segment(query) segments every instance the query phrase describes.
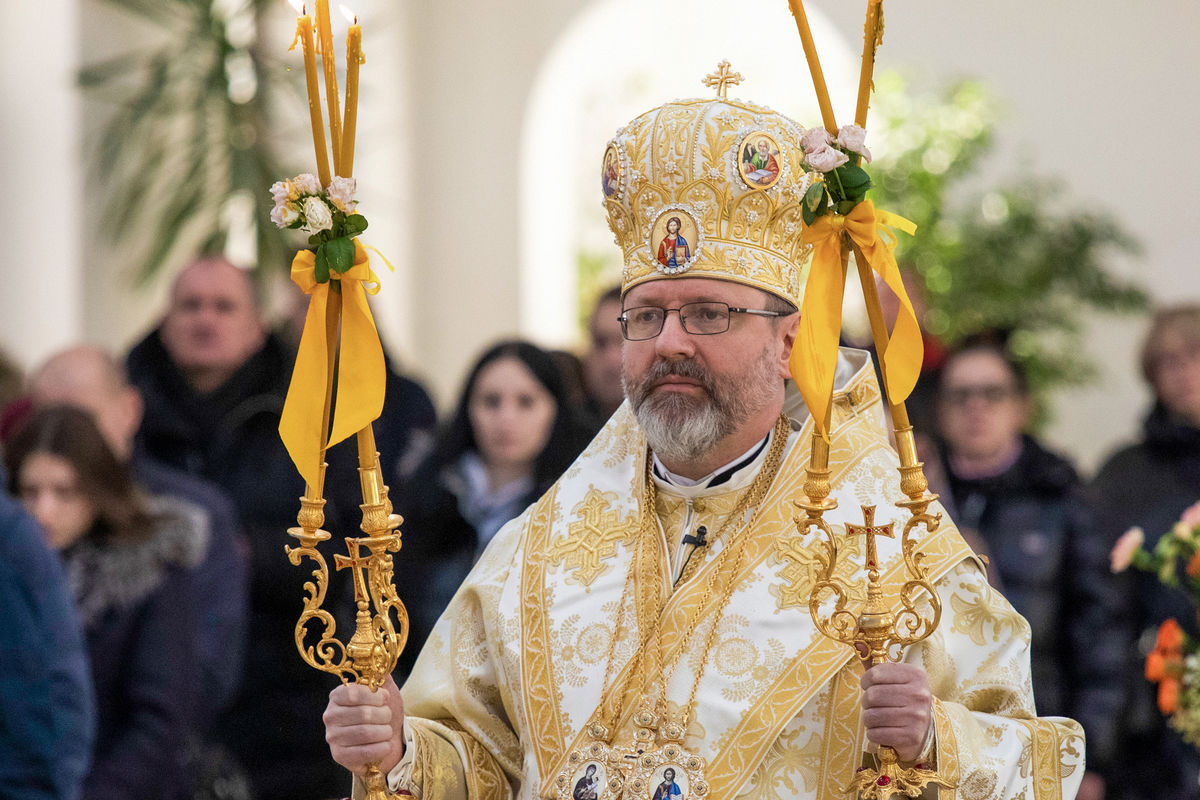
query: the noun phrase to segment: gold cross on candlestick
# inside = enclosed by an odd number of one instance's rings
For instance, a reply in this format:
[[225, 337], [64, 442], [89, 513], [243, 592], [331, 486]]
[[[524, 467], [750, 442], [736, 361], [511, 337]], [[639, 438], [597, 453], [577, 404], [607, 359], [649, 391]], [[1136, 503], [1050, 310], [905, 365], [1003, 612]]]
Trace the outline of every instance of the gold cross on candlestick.
[[866, 537], [866, 565], [869, 572], [869, 581], [874, 582], [879, 580], [879, 570], [875, 537], [880, 536], [894, 538], [894, 523], [888, 523], [884, 525], [874, 525], [875, 506], [861, 506], [865, 524], [861, 526], [850, 523], [846, 523], [846, 533], [847, 537], [862, 535]]
[[718, 96], [722, 100], [727, 100], [727, 90], [729, 86], [740, 84], [743, 79], [740, 73], [731, 72], [729, 60], [723, 60], [719, 62], [717, 71], [706, 76], [703, 81], [704, 86], [716, 89]]
[[359, 555], [360, 543], [358, 539], [347, 537], [345, 540], [350, 556], [345, 556], [338, 554], [334, 554], [335, 566], [338, 571], [347, 568], [353, 569], [353, 579], [356, 602], [363, 603], [370, 599], [362, 570], [369, 568], [371, 556], [363, 557]]

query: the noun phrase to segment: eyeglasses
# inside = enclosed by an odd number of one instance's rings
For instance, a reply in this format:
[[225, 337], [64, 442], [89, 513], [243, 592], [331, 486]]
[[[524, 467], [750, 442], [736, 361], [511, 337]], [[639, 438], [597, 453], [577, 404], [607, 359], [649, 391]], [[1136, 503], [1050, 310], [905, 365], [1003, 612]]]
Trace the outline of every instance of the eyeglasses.
[[626, 309], [619, 318], [624, 336], [629, 341], [639, 341], [653, 339], [661, 333], [668, 313], [675, 310], [679, 315], [680, 323], [686, 333], [697, 335], [711, 335], [723, 333], [729, 329], [731, 314], [738, 313], [769, 317], [788, 316], [791, 312], [785, 312], [733, 307], [723, 302], [693, 302], [674, 308], [663, 308], [655, 306], [642, 306]]
[[968, 386], [949, 388], [942, 390], [942, 397], [945, 403], [952, 406], [966, 406], [974, 399], [980, 399], [987, 405], [994, 405], [1017, 396], [1018, 392], [1014, 387], [999, 384], [991, 385]]

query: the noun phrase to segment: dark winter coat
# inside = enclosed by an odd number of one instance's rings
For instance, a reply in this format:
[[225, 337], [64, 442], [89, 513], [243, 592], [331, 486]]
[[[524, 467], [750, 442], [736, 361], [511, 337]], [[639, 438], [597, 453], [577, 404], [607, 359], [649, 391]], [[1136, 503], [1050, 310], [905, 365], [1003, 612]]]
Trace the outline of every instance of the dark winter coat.
[[[1121, 772], [1115, 798], [1155, 798], [1159, 800], [1196, 800], [1199, 796], [1200, 757], [1170, 729], [1157, 708], [1155, 686], [1143, 678], [1144, 655], [1153, 647], [1157, 626], [1167, 618], [1175, 618], [1191, 636], [1197, 636], [1196, 610], [1182, 592], [1163, 586], [1154, 575], [1135, 571], [1122, 576], [1127, 581], [1125, 598], [1139, 636], [1137, 645], [1129, 649], [1129, 702], [1125, 712], [1120, 747], [1126, 767]], [[1172, 418], [1161, 405], [1156, 405], [1144, 421], [1142, 442], [1117, 451], [1103, 464], [1090, 489], [1098, 517], [1099, 531], [1106, 539], [1114, 540], [1130, 527], [1141, 526], [1146, 534], [1146, 546], [1152, 549], [1160, 536], [1169, 535], [1171, 528], [1188, 506], [1200, 500], [1200, 429]]]
[[1119, 587], [1108, 572], [1109, 541], [1098, 531], [1075, 470], [1067, 461], [1025, 436], [1018, 460], [1001, 475], [982, 480], [963, 480], [955, 475], [947, 458], [944, 463], [952, 494], [952, 515], [961, 529], [977, 531], [987, 546], [991, 570], [997, 571], [1003, 594], [1031, 625], [1031, 669], [1038, 714], [1069, 716], [1081, 722], [1087, 735], [1088, 768], [1102, 770], [1115, 758], [1116, 723], [1123, 700], [1125, 655], [1130, 636]]
[[186, 622], [191, 616], [187, 571], [202, 558], [206, 542], [196, 516], [155, 500], [151, 507], [156, 519], [154, 531], [145, 541], [115, 543], [90, 533], [60, 554], [86, 637], [97, 706], [97, 734], [93, 762], [84, 784], [84, 800], [126, 800], [133, 797], [182, 798], [188, 796], [182, 760], [192, 728], [196, 684], [195, 653], [192, 632]]

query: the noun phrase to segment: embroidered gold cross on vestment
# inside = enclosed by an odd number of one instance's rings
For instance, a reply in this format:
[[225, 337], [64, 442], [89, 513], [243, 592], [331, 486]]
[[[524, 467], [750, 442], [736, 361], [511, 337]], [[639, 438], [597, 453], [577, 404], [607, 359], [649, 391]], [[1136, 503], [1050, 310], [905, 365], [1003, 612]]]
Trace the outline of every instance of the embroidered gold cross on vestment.
[[582, 517], [569, 526], [568, 536], [551, 547], [548, 556], [549, 563], [558, 564], [565, 559], [567, 568], [575, 570], [572, 577], [586, 587], [608, 568], [602, 562], [616, 555], [616, 544], [633, 540], [639, 527], [636, 514], [622, 523], [618, 510], [611, 508], [611, 499], [592, 487], [581, 503], [573, 509], [573, 514]]

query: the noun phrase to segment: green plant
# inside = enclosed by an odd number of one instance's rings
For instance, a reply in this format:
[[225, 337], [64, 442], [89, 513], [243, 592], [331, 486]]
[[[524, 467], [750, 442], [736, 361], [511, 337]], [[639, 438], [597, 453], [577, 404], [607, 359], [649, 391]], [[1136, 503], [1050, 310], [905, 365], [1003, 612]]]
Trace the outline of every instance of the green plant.
[[284, 171], [269, 146], [267, 108], [286, 70], [264, 55], [257, 42], [258, 23], [277, 0], [99, 0], [103, 5], [128, 13], [162, 32], [153, 43], [80, 70], [79, 84], [95, 98], [113, 105], [114, 111], [95, 146], [93, 180], [102, 186], [97, 194], [108, 198], [100, 221], [102, 236], [132, 264], [136, 281], [144, 282], [178, 259], [222, 250], [230, 226], [226, 218], [232, 199], [249, 196], [247, 223], [255, 229], [258, 268], [287, 265], [288, 240], [259, 210], [265, 190]]
[[1113, 215], [1074, 208], [1059, 181], [1020, 174], [1011, 185], [973, 194], [964, 188], [977, 175], [992, 146], [998, 108], [986, 88], [975, 80], [952, 85], [942, 96], [914, 96], [896, 72], [879, 75], [870, 141], [877, 158], [870, 168], [876, 204], [913, 220], [919, 226], [916, 237], [901, 237], [897, 252], [901, 265], [912, 270], [919, 279], [927, 307], [922, 324], [929, 333], [950, 345], [980, 330], [999, 329], [1010, 333], [1009, 346], [1028, 370], [1033, 391], [1041, 398], [1053, 387], [1084, 383], [1094, 375], [1094, 366], [1082, 358], [1084, 325], [1088, 312], [1125, 313], [1145, 308], [1149, 299], [1140, 287], [1111, 275], [1112, 256], [1119, 253], [1135, 254], [1139, 248]]

